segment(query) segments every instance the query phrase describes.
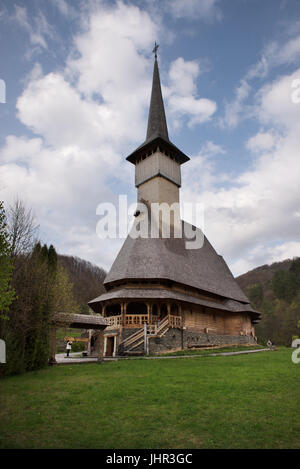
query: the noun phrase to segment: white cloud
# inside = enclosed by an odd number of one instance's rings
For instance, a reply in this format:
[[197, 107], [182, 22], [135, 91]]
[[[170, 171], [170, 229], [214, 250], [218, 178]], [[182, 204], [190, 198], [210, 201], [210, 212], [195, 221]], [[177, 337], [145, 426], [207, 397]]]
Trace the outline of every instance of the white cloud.
[[276, 140], [274, 133], [268, 132], [259, 132], [248, 140], [246, 144], [246, 146], [250, 151], [255, 152], [259, 152], [265, 150], [270, 150], [274, 147]]
[[188, 118], [188, 125], [191, 127], [197, 124], [205, 122], [210, 120], [217, 109], [217, 105], [214, 101], [204, 98], [198, 98], [196, 81], [201, 72], [200, 66], [198, 61], [186, 61], [180, 57], [171, 63], [169, 71], [169, 75], [170, 87], [165, 89], [168, 101], [168, 113], [175, 122], [175, 126], [179, 126], [184, 118]]
[[299, 123], [299, 105], [295, 104], [292, 99], [292, 95], [293, 91], [292, 84], [294, 80], [300, 78], [300, 68], [294, 71], [291, 75], [287, 75], [278, 78], [273, 82], [266, 85], [260, 90], [257, 96], [260, 102], [259, 109], [259, 118], [264, 123], [278, 126], [285, 129], [288, 129]]
[[289, 96], [291, 80], [300, 73], [297, 69], [293, 74], [281, 77], [266, 85], [257, 93], [255, 109], [258, 121], [262, 124], [271, 126], [267, 131], [258, 133], [248, 140], [248, 148], [256, 151], [255, 165], [236, 176], [234, 180], [225, 178], [226, 185], [214, 174], [215, 168], [209, 159], [200, 159], [202, 165], [197, 169], [198, 179], [192, 175], [184, 180], [183, 191], [183, 200], [203, 202], [206, 208], [205, 213], [205, 227], [209, 238], [221, 254], [225, 254], [226, 258], [230, 263], [235, 274], [239, 274], [258, 265], [298, 255], [299, 249], [300, 218], [299, 214], [300, 198], [299, 184], [300, 164], [299, 154], [300, 140], [299, 105], [293, 104]]
[[218, 6], [219, 0], [169, 0], [166, 7], [171, 14], [176, 18], [187, 18], [192, 19], [199, 18], [208, 21], [216, 20], [220, 20], [222, 16], [221, 12]]
[[235, 90], [235, 97], [233, 101], [229, 102], [225, 101], [225, 114], [223, 118], [219, 122], [222, 127], [235, 128], [239, 124], [241, 117], [241, 112], [245, 113], [245, 107], [244, 102], [250, 94], [251, 87], [246, 80], [241, 80], [240, 84]]
[[295, 257], [300, 257], [300, 242], [288, 242], [282, 244], [269, 247], [264, 245], [260, 245], [255, 248], [251, 249], [248, 254], [247, 259], [240, 259], [236, 261], [232, 264], [232, 268], [236, 276], [240, 275], [246, 272], [255, 268], [259, 265], [271, 264], [275, 262], [279, 262], [288, 259], [292, 259]]
[[[266, 78], [271, 69], [287, 64], [298, 64], [300, 55], [300, 34], [283, 42], [273, 41], [266, 45], [257, 63], [251, 66], [238, 86], [235, 90], [235, 96], [231, 102], [225, 102], [225, 113], [224, 117], [220, 119], [219, 123], [221, 127], [235, 128], [243, 119], [250, 117], [256, 117], [251, 106], [247, 106], [245, 102], [249, 96], [252, 90], [251, 81], [258, 78], [262, 79]], [[282, 99], [286, 108], [286, 91], [284, 83], [281, 91], [284, 91]], [[264, 88], [261, 92], [268, 92]]]
[[51, 38], [55, 35], [52, 27], [51, 27], [42, 11], [38, 12], [37, 16], [29, 19], [26, 7], [15, 5], [15, 12], [11, 20], [15, 21], [20, 26], [28, 33], [31, 44], [39, 49], [47, 49], [47, 38]]
[[[115, 200], [117, 192], [128, 191], [128, 180], [132, 181], [132, 196], [134, 189], [133, 167], [125, 162], [126, 151], [130, 151], [144, 139], [146, 131], [146, 119], [150, 99], [153, 59], [149, 57], [154, 41], [159, 35], [158, 28], [147, 13], [132, 5], [117, 2], [113, 7], [94, 3], [83, 20], [81, 32], [74, 36], [73, 53], [68, 57], [64, 70], [44, 73], [40, 64], [36, 63], [24, 81], [24, 89], [17, 101], [18, 120], [33, 132], [33, 138], [9, 135], [0, 151], [0, 158], [3, 164], [0, 169], [1, 195], [8, 204], [18, 195], [34, 210], [39, 221], [45, 241], [54, 242], [60, 252], [79, 255], [108, 268], [122, 241], [99, 240], [96, 235], [96, 224], [98, 220], [95, 211], [99, 202]], [[171, 69], [171, 86], [167, 89], [167, 98], [186, 100], [192, 90], [191, 106], [182, 102], [176, 109], [176, 118], [201, 121], [211, 117], [214, 107], [208, 100], [197, 98], [196, 79], [205, 67], [204, 62], [185, 62], [180, 58]], [[18, 11], [18, 20], [29, 33], [31, 42], [41, 47], [46, 47], [46, 22], [39, 42], [32, 36], [34, 17], [29, 20], [25, 8]], [[219, 150], [208, 142], [207, 153], [213, 154]], [[180, 87], [176, 79], [176, 72], [183, 78]], [[56, 5], [64, 12], [65, 2]]]
[[60, 13], [66, 17], [71, 18], [69, 17], [73, 18], [75, 16], [76, 16], [75, 10], [71, 4], [66, 0], [51, 0], [51, 1], [56, 8], [58, 9]]

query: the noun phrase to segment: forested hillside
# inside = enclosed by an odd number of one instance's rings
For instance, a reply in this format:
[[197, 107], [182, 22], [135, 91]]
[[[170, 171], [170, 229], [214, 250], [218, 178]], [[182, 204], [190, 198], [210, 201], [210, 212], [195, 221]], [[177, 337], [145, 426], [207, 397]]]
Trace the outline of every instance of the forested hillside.
[[66, 272], [67, 272], [69, 280], [73, 285], [73, 291], [74, 297], [79, 306], [81, 313], [88, 313], [88, 309], [87, 302], [104, 292], [103, 282], [106, 275], [106, 272], [101, 268], [89, 262], [77, 257], [62, 255], [58, 255], [59, 262]]
[[300, 336], [300, 258], [296, 258], [274, 263], [271, 265], [264, 265], [237, 277], [237, 281], [250, 300], [253, 307], [262, 312], [262, 320], [256, 326], [256, 332], [260, 342], [265, 342], [269, 339], [276, 344], [290, 345], [293, 338]]

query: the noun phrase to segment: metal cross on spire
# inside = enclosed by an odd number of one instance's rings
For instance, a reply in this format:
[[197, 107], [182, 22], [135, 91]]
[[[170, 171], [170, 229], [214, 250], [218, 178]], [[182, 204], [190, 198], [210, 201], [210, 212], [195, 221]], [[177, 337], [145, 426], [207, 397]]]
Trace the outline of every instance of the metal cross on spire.
[[159, 47], [159, 46], [155, 41], [155, 45], [152, 52], [155, 54], [155, 58], [157, 58], [157, 51]]

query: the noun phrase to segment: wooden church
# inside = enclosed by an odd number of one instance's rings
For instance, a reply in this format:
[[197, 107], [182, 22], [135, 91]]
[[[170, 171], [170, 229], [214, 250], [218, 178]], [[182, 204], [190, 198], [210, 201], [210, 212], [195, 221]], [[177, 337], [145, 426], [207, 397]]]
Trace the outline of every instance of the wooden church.
[[[205, 236], [202, 247], [195, 249], [186, 249], [185, 229], [182, 229], [183, 235], [179, 238], [172, 235], [168, 237], [140, 237], [134, 238], [129, 234], [104, 281], [105, 293], [90, 301], [89, 305], [95, 313], [103, 315], [108, 324], [104, 333], [104, 356], [110, 356], [148, 353], [152, 354], [194, 347], [207, 347], [238, 344], [256, 344], [254, 325], [260, 320], [260, 314], [251, 307], [249, 300], [239, 287], [223, 258], [214, 249]], [[188, 162], [189, 158], [169, 140], [168, 131], [162, 95], [156, 49], [151, 98], [146, 141], [127, 157], [127, 161], [135, 165], [135, 180], [138, 201], [149, 207], [156, 203], [178, 204], [181, 184], [181, 165]], [[91, 339], [91, 352], [97, 354], [98, 340], [96, 334]], [[136, 222], [145, 215], [139, 211], [136, 214]], [[183, 228], [187, 227], [187, 222], [181, 221]]]

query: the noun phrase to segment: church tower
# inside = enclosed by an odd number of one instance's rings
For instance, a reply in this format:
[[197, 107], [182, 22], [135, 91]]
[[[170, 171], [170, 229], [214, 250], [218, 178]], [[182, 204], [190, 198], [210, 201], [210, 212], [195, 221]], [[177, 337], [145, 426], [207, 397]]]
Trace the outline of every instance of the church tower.
[[[154, 204], [169, 206], [169, 212], [173, 211], [174, 218], [169, 217], [170, 227], [178, 221], [183, 228], [181, 237], [173, 236], [152, 236], [152, 228], [150, 236], [133, 236], [129, 233], [111, 268], [104, 281], [105, 292], [88, 303], [92, 310], [103, 315], [108, 324], [104, 334], [104, 346], [105, 356], [156, 353], [193, 347], [207, 347], [237, 344], [256, 344], [254, 325], [260, 320], [260, 313], [252, 308], [248, 299], [235, 280], [224, 260], [214, 249], [205, 236], [201, 247], [189, 248], [187, 232], [192, 230], [198, 239], [204, 235], [200, 229], [180, 220], [179, 205], [179, 190], [181, 186], [181, 165], [190, 159], [170, 141], [168, 131], [163, 101], [155, 45], [154, 51], [155, 55], [152, 89], [146, 139], [126, 160], [135, 165], [135, 183], [138, 201], [152, 211]], [[136, 224], [138, 227], [145, 218], [142, 208], [136, 212]], [[168, 223], [159, 220], [150, 225], [162, 228]], [[96, 352], [98, 340], [95, 335], [93, 345]]]
[[151, 97], [148, 120], [147, 133], [145, 142], [126, 158], [128, 161], [135, 165], [135, 182], [138, 192], [138, 202], [146, 203], [149, 207], [152, 203], [166, 203], [170, 205], [174, 203], [179, 203], [179, 189], [181, 186], [181, 165], [189, 160], [189, 157], [180, 151], [169, 139], [163, 100], [156, 52], [158, 46], [154, 46], [155, 56]]

